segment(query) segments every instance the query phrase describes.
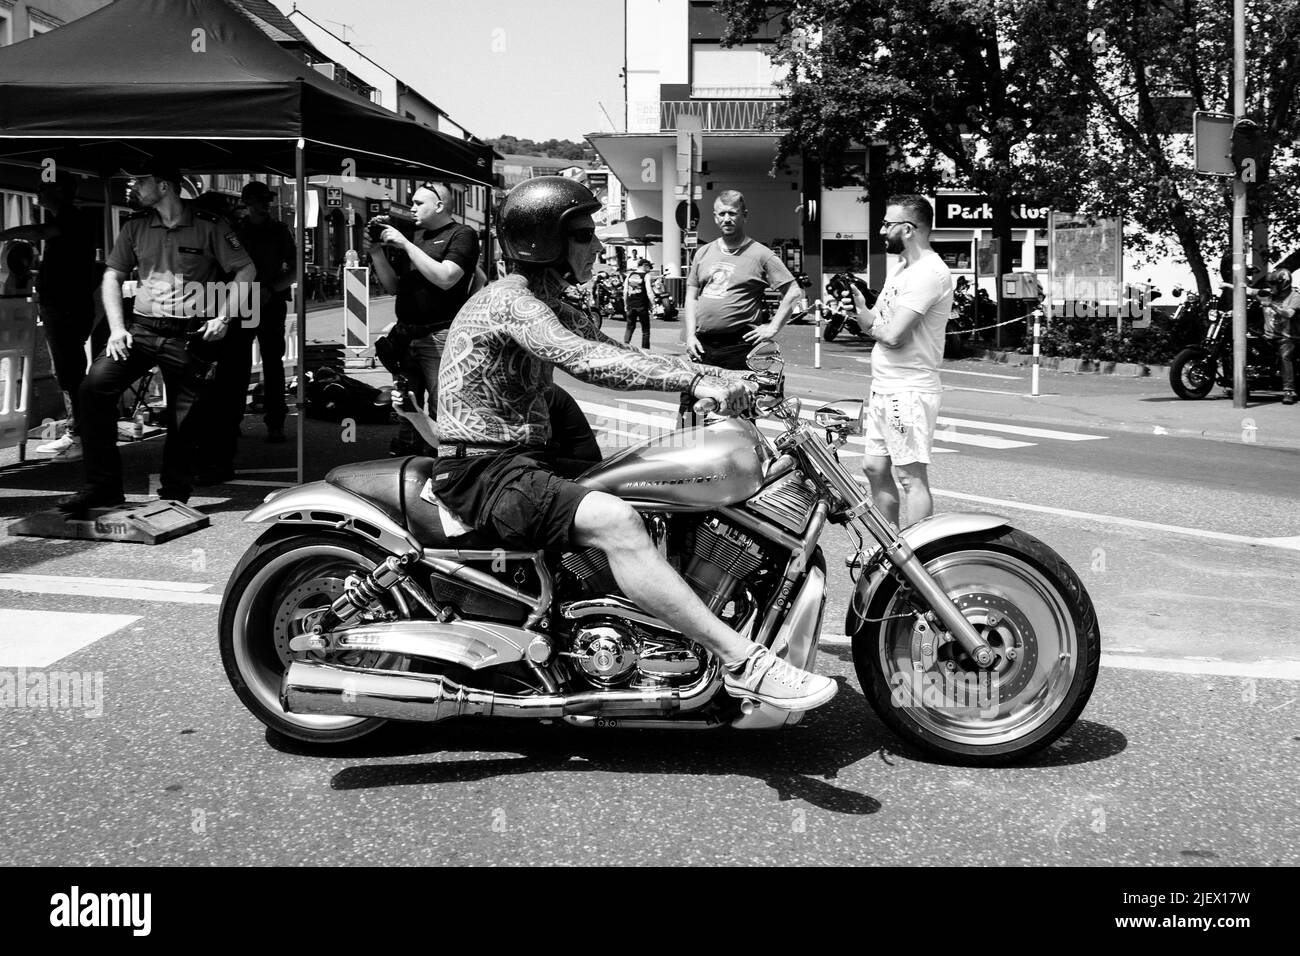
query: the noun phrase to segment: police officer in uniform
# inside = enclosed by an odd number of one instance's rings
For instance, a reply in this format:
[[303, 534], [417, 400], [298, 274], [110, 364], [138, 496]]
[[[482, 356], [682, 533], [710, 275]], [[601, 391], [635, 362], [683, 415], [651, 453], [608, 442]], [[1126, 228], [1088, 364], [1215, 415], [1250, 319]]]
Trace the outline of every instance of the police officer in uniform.
[[[167, 428], [159, 498], [186, 502], [192, 490], [195, 443], [190, 412], [220, 340], [228, 333], [230, 324], [251, 312], [247, 300], [256, 269], [230, 224], [219, 216], [194, 207], [180, 196], [181, 171], [171, 164], [156, 161], [138, 174], [130, 173], [129, 194], [143, 209], [125, 222], [110, 253], [101, 287], [110, 334], [105, 351], [97, 357], [81, 386], [82, 434], [87, 487], [59, 502], [60, 509], [70, 518], [85, 518], [90, 508], [114, 506], [124, 501], [121, 461], [116, 444], [117, 403], [126, 387], [157, 365], [167, 386]], [[140, 279], [130, 320], [124, 317], [121, 284], [132, 268], [138, 269]], [[215, 293], [213, 285], [231, 272], [242, 302]]]

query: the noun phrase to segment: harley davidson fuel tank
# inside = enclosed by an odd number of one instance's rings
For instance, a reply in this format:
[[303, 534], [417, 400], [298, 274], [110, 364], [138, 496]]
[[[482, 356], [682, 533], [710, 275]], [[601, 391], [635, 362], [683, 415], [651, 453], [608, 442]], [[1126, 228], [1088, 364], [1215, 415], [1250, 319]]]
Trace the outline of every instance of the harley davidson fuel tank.
[[682, 429], [641, 442], [614, 455], [582, 475], [577, 481], [586, 487], [629, 500], [664, 506], [671, 510], [708, 510], [746, 500], [759, 491], [772, 454], [753, 423], [739, 419], [728, 419], [711, 425]]

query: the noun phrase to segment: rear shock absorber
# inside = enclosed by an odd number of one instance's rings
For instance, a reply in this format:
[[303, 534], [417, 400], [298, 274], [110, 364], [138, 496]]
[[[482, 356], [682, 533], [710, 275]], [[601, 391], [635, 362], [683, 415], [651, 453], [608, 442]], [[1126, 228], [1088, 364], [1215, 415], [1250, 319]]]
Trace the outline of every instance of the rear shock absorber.
[[344, 592], [317, 621], [311, 631], [318, 635], [331, 631], [350, 622], [393, 587], [409, 577], [406, 566], [418, 558], [413, 552], [399, 556], [391, 556], [362, 578], [345, 588]]

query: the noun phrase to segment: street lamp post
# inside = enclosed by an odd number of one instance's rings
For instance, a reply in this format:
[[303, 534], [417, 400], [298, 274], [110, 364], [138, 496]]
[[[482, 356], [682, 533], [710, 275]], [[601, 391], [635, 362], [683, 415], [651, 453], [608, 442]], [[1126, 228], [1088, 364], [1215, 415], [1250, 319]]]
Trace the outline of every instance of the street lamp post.
[[[1232, 248], [1233, 264], [1233, 408], [1245, 408], [1247, 403], [1247, 386], [1245, 368], [1247, 350], [1244, 223], [1246, 211], [1246, 185], [1240, 170], [1233, 178]], [[1233, 0], [1234, 67], [1233, 72], [1233, 104], [1234, 122], [1244, 118], [1245, 100], [1244, 0]]]

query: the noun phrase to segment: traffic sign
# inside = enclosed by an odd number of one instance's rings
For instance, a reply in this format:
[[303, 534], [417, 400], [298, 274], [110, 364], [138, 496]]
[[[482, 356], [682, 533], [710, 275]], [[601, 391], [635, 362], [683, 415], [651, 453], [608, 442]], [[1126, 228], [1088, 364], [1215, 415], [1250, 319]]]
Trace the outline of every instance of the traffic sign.
[[1194, 135], [1194, 169], [1199, 174], [1233, 177], [1238, 173], [1232, 162], [1232, 138], [1234, 119], [1232, 114], [1207, 111], [1195, 111], [1193, 115]]

